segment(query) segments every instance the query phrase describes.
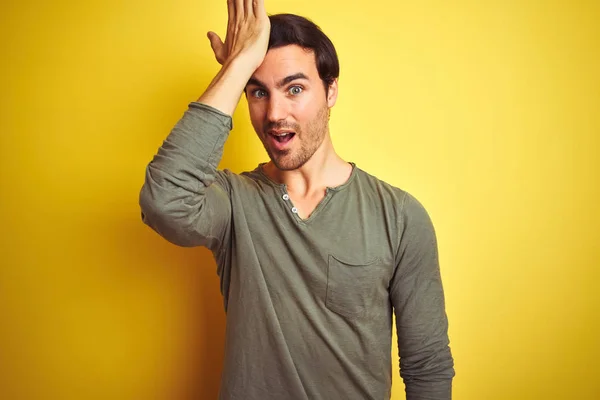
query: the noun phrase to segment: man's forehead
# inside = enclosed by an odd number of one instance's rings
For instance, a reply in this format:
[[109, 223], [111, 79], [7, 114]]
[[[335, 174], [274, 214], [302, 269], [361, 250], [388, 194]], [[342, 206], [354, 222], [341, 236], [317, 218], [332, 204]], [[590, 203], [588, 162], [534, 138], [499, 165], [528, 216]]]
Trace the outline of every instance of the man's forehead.
[[302, 73], [305, 79], [318, 79], [315, 56], [313, 51], [304, 49], [296, 45], [290, 45], [272, 49], [268, 51], [263, 62], [254, 73], [252, 78], [268, 84], [274, 84], [289, 76]]

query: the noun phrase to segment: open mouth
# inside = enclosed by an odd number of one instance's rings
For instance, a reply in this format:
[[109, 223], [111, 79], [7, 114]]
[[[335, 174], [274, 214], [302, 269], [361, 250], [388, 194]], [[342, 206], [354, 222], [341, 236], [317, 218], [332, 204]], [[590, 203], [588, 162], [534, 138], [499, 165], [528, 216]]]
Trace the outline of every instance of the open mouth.
[[270, 140], [270, 146], [272, 150], [283, 152], [288, 151], [293, 144], [296, 133], [292, 131], [283, 131], [271, 130], [267, 133]]
[[283, 133], [271, 133], [272, 137], [279, 143], [280, 143], [284, 144], [288, 142], [295, 136], [295, 132], [285, 132]]

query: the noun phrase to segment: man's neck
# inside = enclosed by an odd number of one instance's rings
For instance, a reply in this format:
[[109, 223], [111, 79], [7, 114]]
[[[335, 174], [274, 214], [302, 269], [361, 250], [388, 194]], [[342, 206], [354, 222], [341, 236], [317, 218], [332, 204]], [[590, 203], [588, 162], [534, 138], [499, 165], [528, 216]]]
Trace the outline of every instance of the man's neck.
[[275, 181], [286, 185], [289, 193], [293, 193], [301, 197], [311, 197], [325, 192], [326, 188], [339, 186], [345, 183], [349, 178], [352, 172], [352, 166], [337, 155], [330, 141], [328, 143], [324, 143], [306, 163], [302, 167], [295, 170], [287, 171], [279, 170], [271, 161], [264, 166], [263, 170], [269, 177]]

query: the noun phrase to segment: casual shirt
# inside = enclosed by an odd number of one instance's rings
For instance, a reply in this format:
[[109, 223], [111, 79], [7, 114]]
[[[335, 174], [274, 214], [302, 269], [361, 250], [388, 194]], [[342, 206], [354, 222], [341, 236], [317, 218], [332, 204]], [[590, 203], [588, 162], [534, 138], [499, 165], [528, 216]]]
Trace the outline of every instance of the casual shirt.
[[451, 384], [454, 372], [447, 331], [447, 323], [434, 229], [426, 210], [413, 196], [368, 174], [352, 163], [352, 174], [341, 186], [327, 188], [324, 197], [307, 219], [301, 219], [284, 185], [274, 182], [264, 174], [261, 163], [255, 170], [239, 174], [217, 169], [232, 123], [231, 117], [207, 105], [192, 102], [148, 166], [140, 198], [143, 221], [167, 240], [181, 246], [207, 246], [215, 256], [226, 313], [225, 357], [219, 399], [224, 400], [279, 400], [390, 399], [392, 374], [391, 346], [392, 334], [392, 316], [395, 311], [401, 374], [405, 383], [408, 400], [447, 400], [451, 398]]

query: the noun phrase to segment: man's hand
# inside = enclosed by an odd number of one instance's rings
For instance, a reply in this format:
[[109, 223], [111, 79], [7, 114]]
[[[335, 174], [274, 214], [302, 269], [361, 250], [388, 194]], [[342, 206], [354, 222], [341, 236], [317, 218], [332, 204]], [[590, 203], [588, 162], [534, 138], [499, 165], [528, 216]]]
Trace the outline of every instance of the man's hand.
[[227, 114], [232, 115], [247, 83], [254, 72], [262, 63], [267, 52], [270, 33], [270, 21], [264, 8], [264, 0], [228, 0], [228, 23], [225, 44], [215, 32], [207, 32], [217, 61], [223, 66], [205, 92], [197, 101], [213, 107]]
[[226, 37], [224, 43], [218, 35], [210, 30], [207, 35], [210, 41], [216, 59], [222, 66], [236, 58], [243, 59], [245, 64], [253, 68], [252, 72], [259, 67], [265, 56], [268, 44], [270, 29], [270, 22], [264, 7], [264, 0], [228, 0], [228, 20]]

